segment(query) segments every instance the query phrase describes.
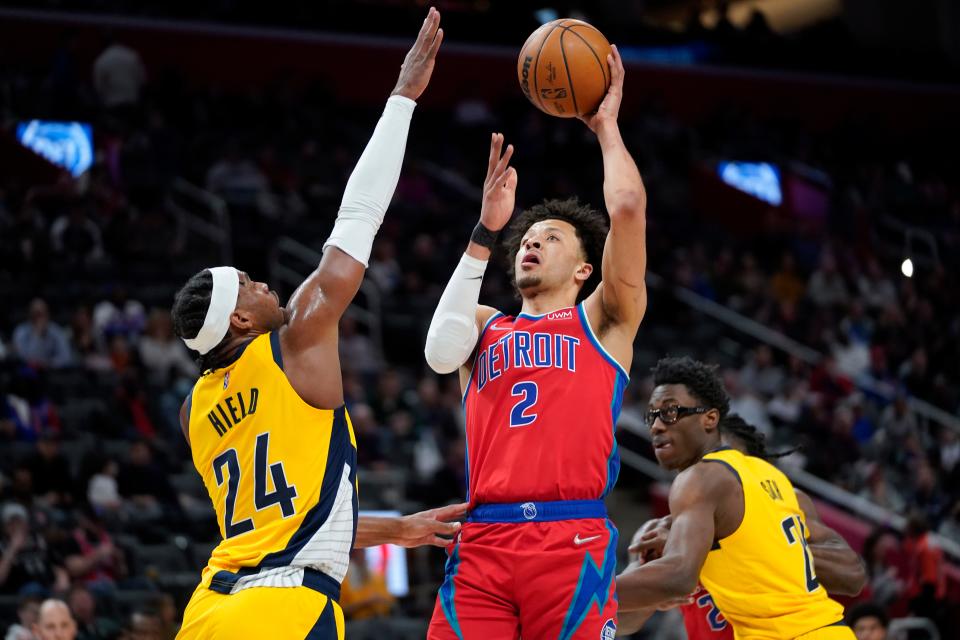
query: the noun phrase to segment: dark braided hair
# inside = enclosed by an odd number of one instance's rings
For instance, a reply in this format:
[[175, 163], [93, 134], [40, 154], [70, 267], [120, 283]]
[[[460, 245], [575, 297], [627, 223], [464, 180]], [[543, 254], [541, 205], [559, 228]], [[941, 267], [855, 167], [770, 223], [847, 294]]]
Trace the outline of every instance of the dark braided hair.
[[715, 365], [708, 365], [702, 362], [686, 357], [679, 358], [668, 357], [660, 359], [652, 369], [655, 386], [671, 384], [682, 384], [701, 402], [707, 407], [718, 409], [722, 421], [729, 412], [729, 396], [720, 379]]
[[[196, 337], [203, 325], [211, 300], [213, 285], [212, 273], [208, 269], [204, 269], [191, 277], [175, 295], [171, 313], [174, 331], [177, 336], [184, 339], [191, 339]], [[213, 354], [215, 349], [198, 357], [198, 363], [202, 372], [213, 368], [214, 359]]]
[[551, 199], [522, 212], [511, 224], [509, 230], [502, 243], [508, 264], [508, 273], [512, 282], [516, 282], [515, 259], [523, 237], [532, 225], [543, 220], [554, 219], [565, 221], [574, 227], [587, 261], [595, 268], [579, 292], [577, 303], [591, 293], [600, 279], [602, 256], [608, 230], [608, 225], [604, 215], [588, 205], [581, 205], [576, 197], [565, 200]]
[[769, 460], [787, 456], [803, 448], [797, 447], [781, 452], [776, 453], [768, 452], [766, 448], [766, 435], [750, 424], [737, 414], [731, 412], [720, 423], [721, 434], [732, 436], [742, 444], [747, 455]]

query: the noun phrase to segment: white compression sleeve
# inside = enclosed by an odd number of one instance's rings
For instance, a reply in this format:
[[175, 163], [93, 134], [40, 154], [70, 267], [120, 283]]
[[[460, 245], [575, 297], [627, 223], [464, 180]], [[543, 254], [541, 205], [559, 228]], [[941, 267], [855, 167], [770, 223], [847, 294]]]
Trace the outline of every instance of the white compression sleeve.
[[435, 372], [443, 374], [452, 372], [465, 363], [473, 351], [479, 336], [479, 332], [476, 323], [476, 313], [481, 285], [487, 262], [464, 254], [461, 259], [442, 295], [429, 327], [424, 353], [428, 364]]
[[410, 122], [416, 103], [405, 97], [396, 95], [389, 98], [383, 113], [366, 147], [348, 181], [335, 224], [330, 236], [324, 245], [324, 250], [331, 245], [337, 247], [367, 267], [374, 237], [382, 222], [397, 185], [402, 165]]

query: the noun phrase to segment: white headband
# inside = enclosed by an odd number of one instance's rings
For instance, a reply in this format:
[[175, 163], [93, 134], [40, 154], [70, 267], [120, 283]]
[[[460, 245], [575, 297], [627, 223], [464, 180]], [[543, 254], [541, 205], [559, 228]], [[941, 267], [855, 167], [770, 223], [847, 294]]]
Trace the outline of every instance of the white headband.
[[231, 314], [235, 310], [238, 298], [239, 288], [239, 274], [235, 268], [227, 266], [208, 268], [212, 275], [213, 283], [210, 303], [202, 326], [196, 337], [189, 339], [183, 339], [187, 346], [203, 355], [207, 353], [221, 342], [228, 332]]

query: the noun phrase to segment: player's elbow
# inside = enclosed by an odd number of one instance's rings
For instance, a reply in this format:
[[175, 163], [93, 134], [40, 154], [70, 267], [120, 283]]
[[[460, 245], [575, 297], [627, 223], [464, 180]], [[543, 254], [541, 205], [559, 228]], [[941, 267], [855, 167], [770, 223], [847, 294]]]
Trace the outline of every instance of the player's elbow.
[[697, 587], [699, 579], [698, 572], [693, 573], [683, 570], [678, 570], [671, 573], [669, 577], [661, 583], [664, 599], [676, 599], [683, 598], [694, 592]]
[[447, 358], [431, 350], [429, 342], [424, 351], [425, 358], [428, 365], [436, 374], [448, 374], [457, 370], [462, 363], [457, 362], [453, 359]]
[[478, 339], [478, 332], [475, 322], [468, 317], [453, 313], [441, 313], [435, 317], [429, 329], [424, 350], [425, 359], [432, 370], [440, 374], [451, 373], [464, 364], [469, 357]]
[[620, 189], [610, 194], [608, 208], [611, 219], [624, 218], [636, 219], [638, 218], [643, 219], [646, 207], [646, 193], [641, 189]]

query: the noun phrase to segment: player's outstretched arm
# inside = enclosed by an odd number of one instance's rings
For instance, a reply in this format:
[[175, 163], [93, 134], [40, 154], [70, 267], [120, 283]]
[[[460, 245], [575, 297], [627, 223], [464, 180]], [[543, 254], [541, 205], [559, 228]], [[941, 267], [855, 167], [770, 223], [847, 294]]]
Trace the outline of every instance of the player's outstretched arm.
[[457, 521], [465, 516], [468, 504], [462, 503], [433, 509], [402, 517], [359, 517], [356, 538], [354, 547], [361, 548], [384, 544], [394, 544], [409, 548], [427, 545], [444, 547], [450, 543], [452, 537], [458, 534], [461, 524]]
[[[669, 535], [670, 519], [669, 515], [664, 518], [655, 518], [647, 521], [635, 532], [628, 550], [630, 562], [625, 569], [624, 573], [638, 568], [647, 562], [659, 557]], [[667, 607], [648, 607], [631, 611], [620, 611], [618, 615], [617, 636], [626, 636], [638, 632], [648, 620], [658, 609], [681, 605], [687, 602], [687, 597], [679, 600], [669, 602]]]
[[477, 304], [483, 277], [497, 235], [508, 222], [514, 210], [517, 181], [517, 172], [509, 163], [513, 153], [512, 144], [503, 151], [503, 134], [493, 133], [491, 139], [487, 172], [484, 185], [480, 219], [464, 254], [445, 288], [431, 322], [424, 351], [427, 364], [438, 373], [451, 373], [467, 363], [476, 345], [480, 332], [490, 317], [495, 313], [495, 309]]
[[671, 488], [669, 502], [672, 519], [671, 529], [661, 557], [617, 575], [617, 593], [620, 611], [633, 611], [656, 606], [683, 599], [694, 591], [699, 579], [699, 573], [715, 538], [715, 516], [725, 494], [735, 490], [733, 476], [719, 465], [700, 463], [679, 474]]
[[290, 313], [289, 328], [296, 334], [301, 326], [306, 340], [314, 340], [322, 335], [325, 329], [335, 328], [340, 317], [354, 297], [362, 281], [374, 238], [392, 198], [400, 175], [410, 122], [417, 100], [426, 88], [432, 74], [438, 50], [443, 38], [439, 12], [431, 8], [412, 47], [406, 55], [395, 87], [374, 132], [347, 183], [334, 228], [324, 247], [323, 256], [318, 267], [296, 291], [287, 307]]
[[811, 498], [802, 491], [796, 490], [797, 498], [804, 515], [809, 534], [808, 547], [813, 555], [815, 572], [821, 584], [829, 594], [853, 596], [859, 595], [866, 583], [867, 578], [864, 564], [861, 558], [837, 532], [822, 522]]
[[636, 332], [646, 310], [647, 300], [645, 277], [647, 256], [645, 235], [646, 231], [646, 191], [637, 166], [625, 145], [620, 132], [617, 120], [623, 93], [624, 68], [618, 49], [614, 46], [608, 60], [611, 76], [611, 85], [596, 114], [580, 117], [597, 136], [601, 147], [604, 169], [604, 197], [611, 224], [603, 255], [602, 282], [587, 304], [600, 303], [602, 314], [614, 323]]

